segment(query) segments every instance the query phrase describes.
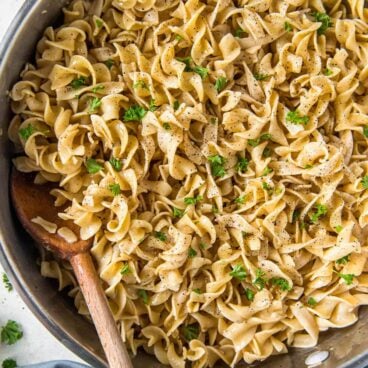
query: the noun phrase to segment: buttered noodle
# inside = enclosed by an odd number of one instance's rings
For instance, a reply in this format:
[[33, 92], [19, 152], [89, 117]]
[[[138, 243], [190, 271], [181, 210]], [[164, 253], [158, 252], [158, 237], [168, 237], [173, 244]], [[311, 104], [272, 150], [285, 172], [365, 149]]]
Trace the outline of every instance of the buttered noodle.
[[[68, 205], [60, 216], [79, 224], [81, 239], [94, 238], [92, 254], [123, 339], [134, 353], [142, 346], [164, 364], [183, 368], [187, 360], [197, 367], [213, 366], [219, 359], [231, 366], [243, 360], [249, 363], [286, 351], [288, 346], [309, 348], [317, 344], [320, 331], [350, 325], [357, 320], [357, 307], [368, 303], [367, 250], [364, 229], [368, 221], [368, 100], [366, 95], [368, 68], [368, 12], [362, 1], [261, 0], [257, 1], [99, 0], [92, 5], [86, 0], [75, 0], [64, 10], [65, 20], [61, 28], [47, 28], [37, 47], [35, 64], [28, 64], [10, 94], [15, 115], [9, 127], [9, 137], [25, 152], [14, 160], [15, 167], [22, 172], [36, 172], [36, 183], [55, 182], [60, 186], [52, 191], [57, 206]], [[88, 313], [69, 266], [46, 259], [42, 264], [42, 275], [59, 279], [60, 289], [69, 286], [80, 313]], [[57, 231], [71, 242], [76, 237], [63, 228]], [[34, 221], [56, 231], [46, 218]]]

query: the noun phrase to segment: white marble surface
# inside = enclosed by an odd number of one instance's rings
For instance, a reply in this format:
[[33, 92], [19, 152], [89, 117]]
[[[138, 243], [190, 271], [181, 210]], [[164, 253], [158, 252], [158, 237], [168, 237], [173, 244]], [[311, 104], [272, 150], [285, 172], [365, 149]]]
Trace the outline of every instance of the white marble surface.
[[[17, 321], [22, 325], [24, 333], [24, 337], [14, 345], [8, 346], [0, 343], [0, 363], [7, 358], [12, 358], [16, 360], [19, 365], [23, 365], [61, 359], [65, 360], [82, 361], [55, 339], [47, 330], [33, 315], [28, 309], [14, 290], [9, 293], [5, 288], [1, 280], [0, 282], [0, 326], [4, 325], [10, 319]], [[0, 0], [0, 38], [1, 40], [17, 11], [25, 0]], [[0, 277], [2, 278], [3, 271], [0, 265]]]

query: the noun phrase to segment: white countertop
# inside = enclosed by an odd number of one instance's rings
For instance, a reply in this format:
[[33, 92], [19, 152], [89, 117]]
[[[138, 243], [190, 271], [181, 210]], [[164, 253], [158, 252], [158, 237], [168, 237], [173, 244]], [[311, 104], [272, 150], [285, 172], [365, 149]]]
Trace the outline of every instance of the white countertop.
[[[23, 338], [14, 345], [8, 346], [4, 344], [0, 344], [0, 366], [2, 361], [8, 358], [12, 358], [17, 361], [18, 365], [24, 365], [54, 360], [70, 360], [83, 362], [60, 343], [48, 331], [32, 314], [15, 291], [9, 292], [6, 290], [2, 282], [2, 278], [3, 270], [0, 265], [0, 326], [4, 326], [9, 319], [19, 322], [22, 326], [24, 334]], [[17, 11], [26, 0], [0, 0], [0, 40], [3, 36]]]

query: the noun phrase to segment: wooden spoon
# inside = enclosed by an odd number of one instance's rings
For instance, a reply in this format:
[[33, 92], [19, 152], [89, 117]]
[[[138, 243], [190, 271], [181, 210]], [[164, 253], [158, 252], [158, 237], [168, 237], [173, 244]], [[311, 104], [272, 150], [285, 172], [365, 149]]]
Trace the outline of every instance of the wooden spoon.
[[69, 260], [76, 276], [93, 320], [108, 361], [111, 368], [133, 368], [128, 353], [120, 335], [95, 269], [89, 250], [92, 244], [92, 240], [78, 240], [71, 244], [57, 234], [51, 234], [42, 227], [30, 220], [39, 216], [48, 221], [56, 224], [58, 228], [66, 227], [79, 235], [79, 227], [71, 221], [64, 221], [58, 215], [64, 208], [54, 206], [54, 199], [49, 193], [54, 186], [50, 185], [34, 185], [34, 175], [21, 173], [14, 168], [11, 177], [11, 197], [19, 219], [26, 230], [34, 240], [49, 250], [57, 254], [60, 258]]

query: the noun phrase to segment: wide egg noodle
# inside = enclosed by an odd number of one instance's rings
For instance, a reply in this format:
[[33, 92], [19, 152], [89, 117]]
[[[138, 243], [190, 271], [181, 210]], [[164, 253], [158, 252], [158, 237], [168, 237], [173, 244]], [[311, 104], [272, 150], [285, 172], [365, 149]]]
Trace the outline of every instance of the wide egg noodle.
[[[58, 28], [48, 27], [37, 46], [34, 65], [28, 63], [9, 95], [14, 116], [7, 132], [20, 154], [12, 161], [19, 171], [36, 173], [35, 183], [59, 183], [52, 191], [56, 206], [66, 208], [59, 216], [80, 226], [80, 238], [93, 240], [92, 254], [123, 340], [135, 355], [141, 347], [162, 363], [181, 368], [188, 362], [198, 368], [214, 366], [218, 360], [232, 367], [242, 360], [249, 364], [286, 351], [288, 346], [307, 348], [317, 345], [320, 331], [349, 326], [358, 320], [358, 306], [368, 304], [367, 248], [368, 202], [368, 116], [367, 101], [368, 51], [365, 39], [368, 15], [363, 1], [330, 2], [301, 0], [288, 1], [212, 0], [73, 0], [64, 11], [64, 24]], [[79, 313], [88, 316], [88, 310], [68, 264], [56, 262], [46, 255], [41, 265], [41, 274], [58, 280], [60, 289], [69, 288]], [[72, 242], [77, 235], [37, 217], [34, 222]], [[316, 21], [316, 13], [328, 13], [330, 20]], [[140, 110], [139, 118], [128, 118], [133, 109]], [[92, 158], [98, 170], [86, 170]], [[299, 123], [289, 117], [294, 113], [302, 119]]]

